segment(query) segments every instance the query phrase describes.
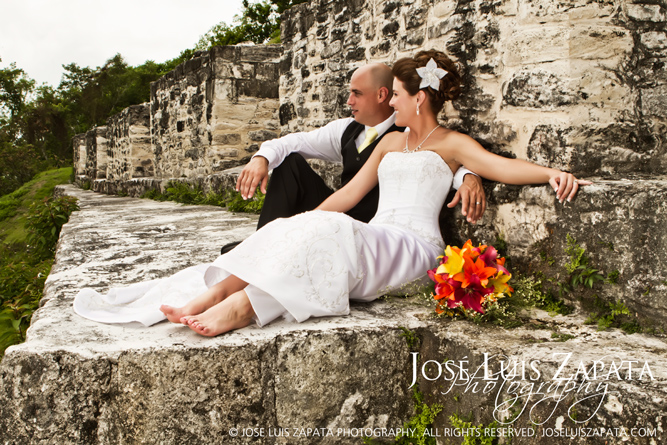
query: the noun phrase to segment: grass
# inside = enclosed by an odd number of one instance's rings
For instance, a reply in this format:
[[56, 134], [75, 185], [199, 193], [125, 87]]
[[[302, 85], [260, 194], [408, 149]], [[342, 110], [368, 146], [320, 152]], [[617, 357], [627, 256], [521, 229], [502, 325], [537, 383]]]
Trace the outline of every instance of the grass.
[[53, 262], [53, 251], [62, 225], [76, 207], [75, 199], [70, 197], [62, 197], [56, 200], [50, 199], [56, 185], [69, 182], [72, 168], [63, 168], [43, 172], [17, 190], [0, 198], [0, 356], [8, 346], [25, 341], [25, 333], [33, 313], [37, 308], [42, 296], [44, 283]]
[[158, 190], [150, 190], [144, 193], [140, 198], [162, 201], [171, 201], [185, 204], [196, 205], [211, 205], [223, 207], [227, 207], [228, 211], [260, 214], [263, 205], [265, 196], [258, 188], [252, 199], [244, 200], [239, 192], [228, 190], [221, 193], [214, 192], [204, 193], [200, 187], [176, 181], [171, 181], [167, 184], [164, 194]]
[[24, 243], [28, 235], [26, 228], [28, 210], [31, 203], [35, 202], [39, 202], [52, 195], [54, 189], [56, 185], [68, 183], [72, 170], [70, 167], [46, 171], [38, 174], [30, 181], [22, 186], [17, 190], [7, 195], [0, 197], [0, 243], [9, 244]]

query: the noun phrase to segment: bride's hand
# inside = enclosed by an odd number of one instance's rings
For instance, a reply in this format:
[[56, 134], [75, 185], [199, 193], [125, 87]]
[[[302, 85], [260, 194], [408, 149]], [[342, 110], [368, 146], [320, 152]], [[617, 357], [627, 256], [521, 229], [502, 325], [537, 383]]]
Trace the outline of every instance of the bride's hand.
[[574, 198], [580, 186], [593, 184], [590, 181], [577, 179], [574, 175], [564, 172], [560, 172], [553, 176], [548, 180], [557, 195], [557, 199], [562, 203], [566, 198], [569, 203]]

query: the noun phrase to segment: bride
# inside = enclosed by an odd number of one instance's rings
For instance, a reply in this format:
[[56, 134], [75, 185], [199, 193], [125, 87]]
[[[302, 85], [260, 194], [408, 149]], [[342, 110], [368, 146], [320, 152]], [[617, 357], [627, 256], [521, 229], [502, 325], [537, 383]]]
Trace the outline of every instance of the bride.
[[[202, 280], [209, 289], [180, 308], [164, 304], [158, 308], [171, 322], [184, 324], [201, 335], [213, 336], [250, 325], [254, 320], [260, 327], [281, 316], [301, 322], [312, 317], [349, 314], [349, 300], [371, 301], [384, 294], [404, 288], [424, 277], [444, 248], [438, 225], [438, 215], [451, 186], [454, 172], [462, 165], [488, 179], [511, 184], [551, 184], [560, 202], [573, 199], [580, 185], [590, 184], [567, 173], [519, 160], [501, 157], [487, 152], [473, 138], [439, 126], [437, 116], [446, 101], [455, 99], [459, 95], [461, 78], [454, 63], [442, 52], [432, 50], [419, 52], [415, 57], [397, 60], [392, 70], [395, 77], [391, 104], [396, 112], [396, 125], [409, 127], [410, 132], [386, 134], [360, 171], [347, 185], [332, 195], [315, 210], [267, 224], [233, 250], [206, 267], [190, 268], [166, 280], [185, 282], [193, 278]], [[342, 213], [351, 208], [380, 182], [380, 196], [377, 213], [369, 223], [362, 223]], [[109, 303], [95, 304], [98, 299], [83, 291], [75, 298], [74, 309], [78, 314], [102, 321], [90, 315]], [[153, 305], [168, 301], [156, 295], [160, 279], [145, 284], [131, 304], [141, 306], [141, 299], [153, 289], [153, 297], [146, 299]]]

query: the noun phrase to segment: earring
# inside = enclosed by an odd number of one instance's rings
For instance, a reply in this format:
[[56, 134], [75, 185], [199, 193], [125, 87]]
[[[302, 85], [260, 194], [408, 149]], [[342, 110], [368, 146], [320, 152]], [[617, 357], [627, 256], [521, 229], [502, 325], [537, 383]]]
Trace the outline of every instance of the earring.
[[417, 104], [416, 110], [416, 114], [419, 115], [420, 113], [419, 108], [419, 104]]

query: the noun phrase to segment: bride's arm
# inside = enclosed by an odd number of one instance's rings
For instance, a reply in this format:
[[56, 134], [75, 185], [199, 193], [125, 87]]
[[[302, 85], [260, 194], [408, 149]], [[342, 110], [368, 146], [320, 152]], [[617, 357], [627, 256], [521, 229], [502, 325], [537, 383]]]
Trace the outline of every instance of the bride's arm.
[[521, 159], [509, 159], [489, 152], [473, 139], [463, 134], [456, 134], [451, 136], [454, 140], [450, 141], [454, 147], [456, 161], [464, 165], [469, 169], [488, 179], [514, 185], [549, 183], [556, 192], [559, 201], [570, 200], [575, 196], [579, 185], [588, 185], [589, 181], [578, 180], [571, 174], [559, 170], [541, 166]]
[[318, 210], [323, 210], [341, 212], [345, 212], [351, 209], [369, 192], [377, 185], [378, 181], [377, 169], [387, 148], [390, 144], [389, 141], [393, 135], [386, 135], [378, 144], [369, 158], [364, 164], [357, 174], [343, 187], [334, 193], [315, 209]]

